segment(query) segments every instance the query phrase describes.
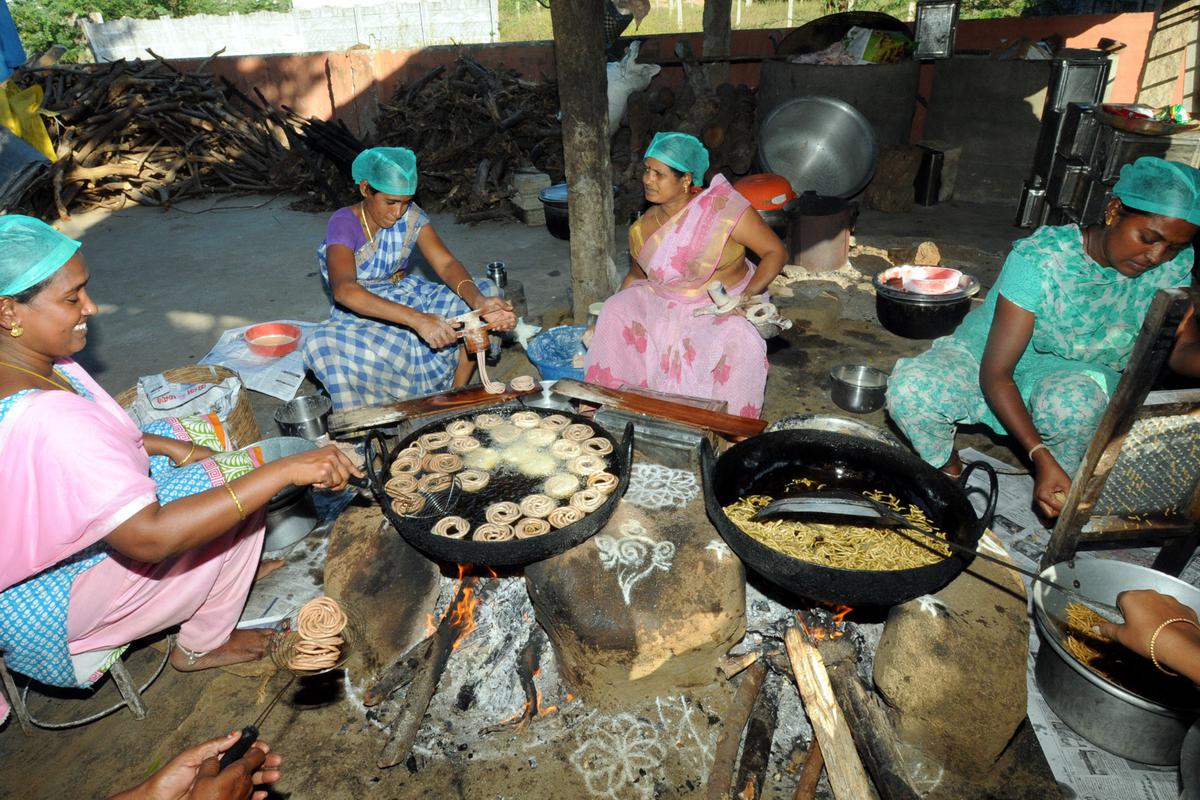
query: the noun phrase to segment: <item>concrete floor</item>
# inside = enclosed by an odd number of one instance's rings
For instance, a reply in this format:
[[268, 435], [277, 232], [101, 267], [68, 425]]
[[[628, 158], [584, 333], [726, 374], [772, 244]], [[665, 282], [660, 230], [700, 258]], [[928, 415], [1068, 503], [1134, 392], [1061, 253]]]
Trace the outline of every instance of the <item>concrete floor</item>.
[[[90, 325], [89, 346], [80, 358], [108, 391], [115, 393], [133, 384], [138, 376], [197, 362], [227, 328], [274, 319], [321, 320], [328, 309], [317, 275], [314, 253], [328, 215], [297, 212], [282, 198], [219, 198], [187, 202], [169, 211], [141, 208], [78, 215], [64, 229], [81, 239], [92, 273], [91, 291], [102, 312]], [[245, 724], [257, 713], [258, 682], [220, 671], [185, 675], [169, 669], [148, 694], [152, 717], [135, 724], [124, 711], [88, 728], [71, 732], [39, 732], [27, 738], [11, 723], [0, 734], [0, 798], [95, 796], [135, 782], [181, 747]], [[295, 766], [278, 788], [287, 797], [426, 797], [430, 786], [406, 785], [406, 776], [394, 770], [381, 781], [370, 764], [376, 735], [363, 732], [361, 712], [340, 700], [335, 686], [330, 696], [306, 709], [300, 725], [296, 707], [276, 711], [276, 742]], [[772, 349], [773, 369], [765, 415], [771, 419], [797, 412], [840, 413], [828, 399], [826, 376], [831, 365], [857, 359], [887, 367], [899, 355], [920, 351], [926, 344], [899, 339], [881, 330], [873, 319], [843, 321], [817, 334], [800, 324]], [[951, 203], [900, 214], [862, 213], [857, 226], [857, 243], [880, 248], [910, 245], [929, 238], [939, 244], [948, 261], [976, 275], [990, 287], [1010, 242], [1023, 233], [1012, 227], [1010, 206]], [[569, 243], [552, 238], [544, 229], [511, 224], [455, 225], [449, 217], [435, 215], [434, 222], [449, 248], [478, 276], [487, 261], [505, 260], [511, 279], [523, 282], [532, 319], [569, 305]], [[528, 775], [518, 771], [499, 783], [467, 790], [460, 784], [446, 796], [479, 797], [528, 796]], [[256, 413], [266, 434], [275, 400], [255, 395]], [[150, 669], [145, 651], [135, 655], [134, 673]], [[882, 411], [864, 419], [882, 424]]]

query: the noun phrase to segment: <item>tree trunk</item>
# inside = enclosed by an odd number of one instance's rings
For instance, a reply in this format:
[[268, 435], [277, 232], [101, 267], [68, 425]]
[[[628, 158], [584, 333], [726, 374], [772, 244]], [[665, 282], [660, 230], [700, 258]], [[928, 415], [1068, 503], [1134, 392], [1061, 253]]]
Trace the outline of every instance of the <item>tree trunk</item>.
[[555, 0], [551, 6], [564, 149], [565, 171], [569, 189], [568, 196], [572, 277], [573, 312], [577, 321], [586, 320], [588, 305], [608, 297], [608, 264], [611, 259], [614, 232], [612, 176], [607, 113], [607, 84], [602, 23], [604, 5], [593, 0]]
[[[703, 35], [702, 56], [707, 57], [728, 57], [731, 53], [731, 22], [732, 0], [704, 0], [703, 21]], [[724, 62], [710, 64], [707, 68], [707, 73], [711, 86], [715, 87], [727, 80], [729, 71], [729, 64]]]

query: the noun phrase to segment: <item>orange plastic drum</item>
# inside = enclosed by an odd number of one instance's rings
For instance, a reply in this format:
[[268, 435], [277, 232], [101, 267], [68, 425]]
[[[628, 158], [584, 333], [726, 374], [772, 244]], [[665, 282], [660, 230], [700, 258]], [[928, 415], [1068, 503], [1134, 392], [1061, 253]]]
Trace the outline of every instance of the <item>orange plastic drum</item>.
[[756, 210], [773, 210], [782, 208], [786, 203], [797, 196], [787, 179], [773, 173], [761, 173], [746, 176], [740, 179], [734, 184], [734, 188], [748, 200]]

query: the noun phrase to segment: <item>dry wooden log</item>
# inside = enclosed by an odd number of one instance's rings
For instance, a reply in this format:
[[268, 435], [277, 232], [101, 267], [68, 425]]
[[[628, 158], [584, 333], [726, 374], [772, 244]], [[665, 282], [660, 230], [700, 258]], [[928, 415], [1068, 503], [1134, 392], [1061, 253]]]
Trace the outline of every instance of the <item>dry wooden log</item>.
[[727, 800], [730, 796], [735, 767], [743, 732], [760, 693], [767, 673], [767, 666], [763, 661], [757, 661], [746, 670], [739, 683], [730, 706], [723, 716], [723, 725], [715, 746], [713, 761], [709, 774], [706, 797], [710, 800]]
[[778, 710], [778, 694], [766, 686], [759, 694], [750, 717], [742, 750], [742, 756], [734, 786], [734, 800], [758, 800], [762, 795], [767, 772], [772, 742], [776, 731]]
[[824, 771], [824, 760], [819, 740], [814, 736], [805, 757], [793, 796], [793, 800], [815, 800], [816, 792], [821, 776]]
[[916, 800], [921, 796], [913, 785], [899, 754], [893, 726], [876, 699], [869, 695], [852, 661], [844, 661], [829, 668], [830, 681], [839, 705], [847, 717], [856, 746], [882, 800]]

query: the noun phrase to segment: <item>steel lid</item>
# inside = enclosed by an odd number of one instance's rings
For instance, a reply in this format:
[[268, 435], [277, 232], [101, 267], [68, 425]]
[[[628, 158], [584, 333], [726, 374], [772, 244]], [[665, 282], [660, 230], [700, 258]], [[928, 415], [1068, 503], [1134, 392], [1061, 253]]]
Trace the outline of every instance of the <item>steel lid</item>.
[[[898, 265], [878, 273], [872, 281], [878, 295], [904, 303], [915, 305], [940, 305], [958, 302], [976, 295], [980, 290], [980, 284], [975, 277], [964, 273], [960, 279], [958, 289], [941, 294], [924, 294], [908, 291], [899, 286], [899, 270], [908, 265]], [[895, 279], [895, 285], [889, 284], [889, 279]]]

